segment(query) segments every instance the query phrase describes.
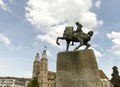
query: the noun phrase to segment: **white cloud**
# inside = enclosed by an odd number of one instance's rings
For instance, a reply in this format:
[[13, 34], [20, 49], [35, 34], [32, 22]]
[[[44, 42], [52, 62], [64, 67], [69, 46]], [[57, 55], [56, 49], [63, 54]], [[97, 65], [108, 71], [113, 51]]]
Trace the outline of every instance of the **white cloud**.
[[14, 52], [22, 50], [23, 47], [24, 49], [23, 45], [18, 45], [20, 46], [14, 46], [10, 47], [11, 52]]
[[11, 3], [14, 3], [16, 1], [14, 0], [7, 0]]
[[94, 48], [98, 48], [98, 46], [96, 45], [93, 47], [90, 48], [93, 49], [95, 54], [96, 58], [103, 57], [103, 54], [99, 51]]
[[112, 32], [107, 34], [107, 37], [110, 39], [112, 39], [112, 41], [114, 44], [111, 49], [110, 52], [111, 52], [116, 55], [120, 57], [120, 32], [116, 32], [112, 31]]
[[107, 34], [108, 38], [112, 39], [116, 38], [114, 39], [120, 39], [120, 32], [116, 32], [112, 31], [112, 32]]
[[5, 11], [10, 11], [10, 9], [9, 9], [7, 4], [3, 2], [5, 1], [1, 0], [0, 1], [0, 7]]
[[37, 27], [40, 31], [46, 33], [43, 35], [38, 35], [37, 38], [38, 40], [38, 38], [43, 41], [45, 41], [52, 44], [56, 46], [55, 39], [56, 41], [56, 37], [61, 36], [64, 30], [66, 25], [68, 25], [75, 26], [75, 22], [78, 21], [84, 26], [83, 31], [87, 31], [92, 30], [96, 27], [103, 23], [104, 22], [100, 22], [97, 18], [97, 15], [89, 10], [92, 8], [92, 0], [30, 0], [27, 2], [26, 13], [26, 17], [29, 22]]
[[58, 25], [60, 26], [55, 26], [51, 28], [53, 29], [49, 30], [48, 31], [46, 34], [42, 35], [39, 34], [36, 38], [36, 39], [46, 42], [50, 43], [51, 45], [59, 47], [61, 49], [64, 47], [62, 46], [58, 46], [56, 43], [56, 39], [58, 36], [62, 36], [63, 31], [64, 27], [64, 25]]
[[0, 65], [0, 69], [2, 70], [5, 69], [5, 65]]
[[96, 57], [102, 57], [103, 55], [98, 51], [94, 49], [94, 50]]
[[0, 34], [0, 41], [7, 45], [11, 44], [10, 43], [10, 42], [9, 38], [4, 35], [5, 34]]
[[19, 51], [22, 47], [23, 49], [23, 45], [20, 45], [15, 49]]
[[16, 5], [16, 1], [14, 0], [8, 0], [10, 4], [15, 5]]
[[31, 78], [32, 76], [31, 72], [26, 72], [23, 74], [21, 74], [22, 77], [27, 78]]
[[101, 19], [100, 21], [99, 19], [98, 24], [102, 26], [104, 23]]
[[98, 0], [95, 2], [95, 6], [98, 8], [100, 8], [101, 2], [102, 1]]
[[53, 56], [50, 50], [47, 50], [47, 56], [53, 57]]
[[47, 42], [53, 44], [51, 45], [56, 45], [55, 41], [54, 43], [53, 41], [56, 39], [54, 38], [48, 34], [44, 34], [46, 35], [38, 35], [37, 38], [39, 40]]

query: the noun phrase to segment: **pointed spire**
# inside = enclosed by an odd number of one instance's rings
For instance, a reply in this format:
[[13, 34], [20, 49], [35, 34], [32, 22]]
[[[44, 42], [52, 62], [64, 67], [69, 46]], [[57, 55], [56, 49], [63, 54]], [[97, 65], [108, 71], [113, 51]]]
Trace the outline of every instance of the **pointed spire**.
[[42, 57], [43, 58], [47, 58], [46, 50], [43, 50]]
[[35, 57], [35, 61], [40, 61], [39, 53], [37, 53]]

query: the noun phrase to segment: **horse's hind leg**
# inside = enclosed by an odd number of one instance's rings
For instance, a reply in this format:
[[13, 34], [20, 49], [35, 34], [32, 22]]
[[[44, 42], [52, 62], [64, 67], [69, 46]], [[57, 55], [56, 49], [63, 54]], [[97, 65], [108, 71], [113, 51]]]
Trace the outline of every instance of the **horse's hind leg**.
[[83, 44], [81, 44], [75, 48], [74, 51], [78, 50], [82, 45], [83, 47]]
[[84, 45], [83, 40], [79, 38], [80, 45], [75, 48], [74, 51], [78, 50], [80, 47]]
[[91, 45], [88, 43], [86, 43], [86, 48], [84, 49], [88, 49]]

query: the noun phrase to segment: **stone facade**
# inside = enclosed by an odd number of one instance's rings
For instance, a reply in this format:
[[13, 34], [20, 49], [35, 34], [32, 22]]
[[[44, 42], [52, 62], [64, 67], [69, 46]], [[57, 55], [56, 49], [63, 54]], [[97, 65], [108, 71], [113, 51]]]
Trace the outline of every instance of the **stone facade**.
[[[40, 84], [40, 87], [56, 87], [56, 72], [48, 71], [48, 61], [46, 51], [45, 49], [42, 54], [42, 58], [41, 59], [38, 52], [35, 57], [35, 61], [33, 63], [33, 77], [36, 76], [40, 77], [38, 79], [38, 80]], [[103, 87], [113, 87], [109, 80], [105, 74], [102, 70], [99, 70], [99, 74], [102, 86]]]
[[9, 77], [0, 77], [0, 87], [27, 87], [28, 86], [28, 82], [32, 79], [30, 78], [23, 78]]

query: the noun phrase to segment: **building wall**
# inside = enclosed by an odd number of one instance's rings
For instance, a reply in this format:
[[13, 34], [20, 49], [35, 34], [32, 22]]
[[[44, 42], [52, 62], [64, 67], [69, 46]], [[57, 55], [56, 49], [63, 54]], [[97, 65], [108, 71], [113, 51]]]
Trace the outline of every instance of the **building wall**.
[[102, 87], [113, 87], [113, 86], [109, 80], [107, 79], [101, 79], [101, 81]]
[[0, 87], [6, 87], [4, 86], [9, 87], [7, 86], [11, 87], [15, 87], [15, 82], [14, 84], [15, 80], [16, 79], [8, 78], [10, 79], [4, 78], [1, 77], [0, 80]]
[[54, 81], [55, 80], [48, 80], [48, 87], [54, 87], [55, 86]]
[[0, 77], [0, 87], [27, 87], [27, 85], [30, 80], [31, 79], [22, 78], [8, 77]]

